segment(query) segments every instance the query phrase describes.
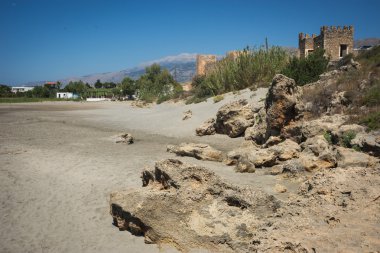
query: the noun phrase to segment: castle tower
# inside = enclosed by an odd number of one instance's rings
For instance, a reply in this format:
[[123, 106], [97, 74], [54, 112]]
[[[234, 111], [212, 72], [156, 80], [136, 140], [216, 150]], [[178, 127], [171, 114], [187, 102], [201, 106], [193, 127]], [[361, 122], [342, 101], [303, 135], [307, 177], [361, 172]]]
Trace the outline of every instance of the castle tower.
[[198, 54], [196, 60], [196, 75], [205, 75], [207, 71], [208, 70], [215, 64], [217, 60], [216, 55], [202, 55]]
[[314, 35], [310, 36], [307, 34], [305, 35], [302, 33], [299, 34], [299, 56], [302, 58], [307, 57], [307, 55], [311, 53], [318, 48], [323, 48], [332, 61], [336, 61], [348, 54], [353, 52], [353, 36], [354, 30], [353, 26], [335, 27], [337, 26], [322, 26], [320, 29], [320, 35], [318, 36]]

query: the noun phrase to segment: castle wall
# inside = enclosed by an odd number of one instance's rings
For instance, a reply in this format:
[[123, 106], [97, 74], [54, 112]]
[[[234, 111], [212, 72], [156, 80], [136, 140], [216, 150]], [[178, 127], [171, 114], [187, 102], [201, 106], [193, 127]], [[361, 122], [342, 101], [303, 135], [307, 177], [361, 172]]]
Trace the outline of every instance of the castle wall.
[[215, 64], [217, 60], [216, 55], [197, 55], [196, 62], [196, 75], [205, 75], [208, 70]]
[[347, 49], [346, 54], [352, 53], [354, 45], [353, 38], [353, 28], [351, 27], [336, 27], [332, 26], [334, 27], [323, 27], [322, 29], [324, 44], [324, 48], [326, 52], [331, 58], [331, 60], [335, 61], [340, 59], [341, 57], [341, 45], [347, 45]]
[[315, 50], [318, 48], [323, 48], [332, 61], [339, 60], [344, 54], [348, 54], [353, 52], [353, 34], [354, 30], [352, 26], [337, 27], [333, 26], [330, 27], [324, 26], [321, 27], [321, 32], [319, 36], [312, 35], [311, 37], [307, 34], [299, 33], [299, 56], [302, 58], [306, 57], [311, 50]]

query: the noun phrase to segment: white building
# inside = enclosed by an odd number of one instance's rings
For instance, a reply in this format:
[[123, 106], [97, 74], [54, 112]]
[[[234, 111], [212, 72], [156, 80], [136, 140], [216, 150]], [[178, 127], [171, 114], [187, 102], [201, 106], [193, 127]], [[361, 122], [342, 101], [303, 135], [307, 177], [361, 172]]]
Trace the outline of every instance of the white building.
[[57, 92], [56, 96], [57, 98], [68, 99], [74, 98], [74, 94], [71, 92]]
[[12, 87], [11, 90], [11, 92], [15, 93], [20, 92], [24, 92], [29, 91], [34, 89], [34, 87]]

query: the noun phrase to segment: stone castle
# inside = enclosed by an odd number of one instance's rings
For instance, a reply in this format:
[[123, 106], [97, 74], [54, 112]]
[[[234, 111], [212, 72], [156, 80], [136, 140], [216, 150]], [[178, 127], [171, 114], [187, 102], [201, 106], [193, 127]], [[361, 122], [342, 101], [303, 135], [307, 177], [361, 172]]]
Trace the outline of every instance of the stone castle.
[[205, 75], [207, 71], [208, 70], [217, 62], [217, 58], [216, 55], [202, 55], [198, 54], [196, 58], [196, 75], [200, 76], [201, 75]]
[[319, 48], [323, 48], [325, 50], [326, 54], [330, 56], [330, 61], [336, 61], [348, 54], [353, 52], [354, 43], [353, 40], [353, 36], [354, 30], [353, 26], [345, 26], [341, 27], [331, 26], [322, 26], [320, 29], [320, 35], [316, 36], [315, 34], [309, 35], [310, 34], [299, 33], [299, 57], [304, 58], [315, 50]]

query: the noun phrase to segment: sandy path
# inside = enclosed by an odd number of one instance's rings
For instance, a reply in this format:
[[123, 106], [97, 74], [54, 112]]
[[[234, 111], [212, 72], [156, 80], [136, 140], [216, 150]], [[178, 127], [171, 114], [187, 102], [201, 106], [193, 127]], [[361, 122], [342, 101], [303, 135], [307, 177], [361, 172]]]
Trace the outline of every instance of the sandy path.
[[[112, 224], [108, 203], [109, 193], [115, 190], [141, 186], [140, 171], [145, 166], [152, 166], [154, 161], [175, 156], [166, 152], [166, 145], [187, 141], [206, 142], [226, 151], [238, 145], [242, 139], [231, 139], [225, 136], [197, 137], [193, 135], [195, 127], [214, 114], [222, 104], [204, 103], [189, 106], [166, 104], [148, 109], [131, 108], [127, 103], [77, 104], [69, 103], [44, 103], [36, 105], [0, 105], [0, 221], [2, 225], [0, 231], [0, 252], [159, 252], [157, 245], [144, 245], [143, 238], [135, 237], [126, 232], [119, 232]], [[230, 181], [239, 184], [253, 184], [260, 188], [272, 193], [275, 182], [272, 176], [237, 174], [231, 168], [215, 162], [202, 162], [189, 158], [180, 158], [185, 161], [205, 165]], [[137, 140], [133, 146], [114, 144], [111, 137], [126, 129], [134, 134]], [[190, 120], [182, 121], [182, 112], [192, 108], [194, 116]], [[160, 252], [174, 252], [174, 249], [163, 248]], [[226, 98], [225, 103], [233, 99], [232, 95]], [[241, 95], [250, 97], [250, 93]]]

